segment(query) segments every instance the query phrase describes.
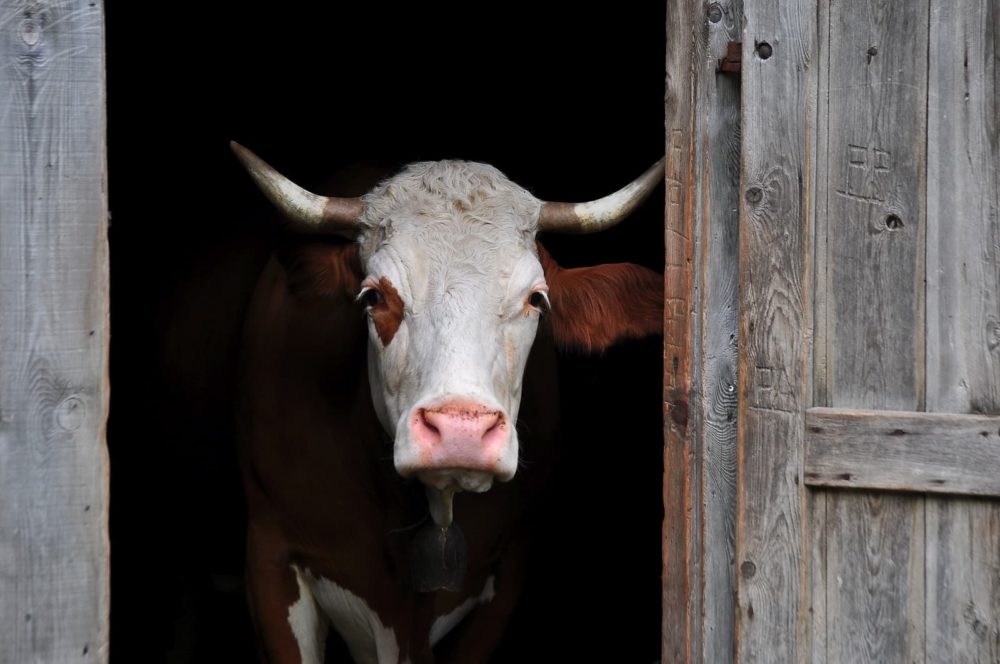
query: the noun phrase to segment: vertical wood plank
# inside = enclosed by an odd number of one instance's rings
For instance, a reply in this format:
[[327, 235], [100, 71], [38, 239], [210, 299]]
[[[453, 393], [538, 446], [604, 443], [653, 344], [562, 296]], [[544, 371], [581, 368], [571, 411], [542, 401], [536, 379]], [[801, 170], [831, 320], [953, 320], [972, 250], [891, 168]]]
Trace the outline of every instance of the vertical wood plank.
[[963, 0], [959, 2], [933, 1], [929, 74], [932, 93], [928, 104], [928, 143], [927, 358], [929, 410], [959, 413], [1000, 414], [1000, 100], [1000, 3], [996, 0]]
[[809, 502], [811, 522], [809, 526], [811, 535], [810, 570], [811, 591], [810, 604], [812, 614], [811, 637], [811, 653], [808, 661], [812, 664], [827, 664], [829, 660], [827, 638], [827, 601], [829, 580], [826, 575], [828, 567], [827, 554], [827, 502], [825, 492], [812, 492]]
[[739, 144], [739, 76], [718, 73], [718, 62], [726, 53], [729, 41], [739, 39], [742, 0], [722, 0], [708, 5], [690, 0], [669, 4], [667, 32], [672, 35], [691, 35], [691, 40], [668, 39], [667, 80], [668, 164], [667, 171], [667, 292], [665, 352], [666, 449], [664, 555], [664, 661], [718, 662], [732, 659], [735, 481], [736, 346]]
[[[820, 30], [826, 50], [820, 95], [824, 100], [818, 138], [823, 177], [817, 182], [818, 205], [823, 207], [821, 273], [816, 274], [825, 300], [819, 300], [816, 393], [828, 406], [921, 410], [924, 399], [924, 211], [927, 36], [927, 2], [872, 1], [862, 6], [825, 2]], [[830, 662], [909, 662], [923, 659], [923, 498], [828, 491], [826, 500], [826, 656]]]
[[106, 453], [108, 306], [104, 135], [105, 131], [104, 54], [102, 7], [87, 0], [42, 1], [0, 0], [0, 207], [0, 662], [105, 662], [108, 652], [107, 458]]
[[889, 0], [871, 0], [861, 9], [849, 3], [829, 3], [828, 104], [825, 125], [826, 180], [818, 185], [818, 194], [826, 200], [826, 291], [828, 295], [826, 364], [829, 368], [830, 406], [921, 410], [923, 405], [923, 239], [924, 217], [926, 72], [927, 52], [927, 0], [900, 3]]
[[[827, 286], [828, 226], [826, 222], [827, 201], [823, 193], [823, 185], [829, 178], [828, 160], [824, 157], [828, 152], [829, 126], [830, 24], [828, 3], [820, 2], [817, 7], [816, 124], [815, 146], [811, 152], [816, 194], [812, 197], [814, 278], [813, 282], [813, 364], [811, 378], [812, 405], [828, 405], [829, 365], [826, 351], [828, 344]], [[810, 491], [807, 499], [810, 517], [810, 558], [808, 566], [811, 591], [809, 601], [812, 618], [810, 629], [811, 650], [809, 660], [813, 664], [827, 664], [827, 601], [829, 580], [827, 576], [827, 497], [825, 492]]]
[[737, 492], [737, 577], [736, 660], [742, 662], [800, 662], [809, 656], [808, 584], [805, 580], [805, 563], [809, 553], [808, 532], [804, 527], [805, 491], [801, 476], [803, 417], [808, 389], [809, 259], [811, 177], [809, 152], [814, 122], [816, 8], [812, 2], [765, 0], [745, 5], [746, 25], [743, 41], [743, 137], [740, 244], [740, 321]]
[[703, 31], [697, 30], [696, 3], [685, 0], [675, 0], [667, 4], [666, 31], [676, 37], [667, 40], [665, 105], [666, 151], [664, 354], [664, 458], [663, 498], [665, 511], [662, 547], [663, 562], [662, 655], [664, 661], [689, 662], [697, 658], [701, 629], [700, 585], [701, 572], [698, 485], [700, 477], [691, 447], [689, 424], [699, 419], [697, 414], [692, 414], [690, 401], [692, 345], [695, 339], [696, 316], [689, 313], [698, 301], [692, 279], [698, 257], [694, 247], [695, 161], [692, 155], [695, 146], [693, 105], [696, 53], [704, 50]]
[[735, 571], [737, 360], [738, 316], [740, 125], [740, 76], [716, 72], [719, 61], [726, 55], [729, 41], [740, 41], [743, 23], [742, 0], [720, 0], [707, 8], [708, 57], [702, 60], [697, 84], [698, 132], [704, 155], [699, 213], [702, 261], [699, 279], [702, 294], [697, 380], [700, 417], [695, 441], [700, 459], [703, 544], [702, 548], [703, 564], [703, 653], [699, 661], [711, 664], [733, 660]]
[[[996, 106], [1000, 88], [1000, 5], [997, 0], [965, 0], [958, 2], [931, 1], [929, 80], [931, 93], [928, 104], [927, 388], [928, 411], [1000, 414], [1000, 109]], [[1000, 503], [954, 498], [927, 498], [927, 600], [926, 631], [928, 661], [1000, 662]]]
[[690, 258], [694, 257], [693, 213], [694, 197], [691, 191], [694, 140], [692, 128], [692, 114], [695, 41], [693, 3], [682, 1], [667, 3], [667, 33], [678, 37], [667, 40], [666, 69], [666, 177], [664, 297], [663, 314], [663, 393], [664, 409], [663, 432], [663, 621], [661, 651], [664, 661], [691, 662], [691, 648], [696, 638], [691, 632], [701, 624], [695, 621], [701, 613], [697, 588], [700, 583], [700, 559], [689, 554], [699, 548], [698, 515], [691, 512], [696, 508], [691, 481], [699, 480], [690, 462], [688, 423], [698, 419], [689, 414], [688, 396], [691, 386], [690, 345], [694, 337], [688, 312], [693, 305]]
[[927, 593], [926, 631], [928, 662], [946, 661], [990, 664], [1000, 661], [1000, 509], [995, 501], [956, 498], [952, 499], [929, 498], [927, 509], [927, 543], [926, 547]]
[[827, 502], [827, 659], [836, 663], [892, 663], [908, 664], [924, 661], [923, 624], [924, 519], [923, 510], [914, 507], [916, 500], [902, 501], [893, 494], [861, 493], [849, 497], [830, 491]]

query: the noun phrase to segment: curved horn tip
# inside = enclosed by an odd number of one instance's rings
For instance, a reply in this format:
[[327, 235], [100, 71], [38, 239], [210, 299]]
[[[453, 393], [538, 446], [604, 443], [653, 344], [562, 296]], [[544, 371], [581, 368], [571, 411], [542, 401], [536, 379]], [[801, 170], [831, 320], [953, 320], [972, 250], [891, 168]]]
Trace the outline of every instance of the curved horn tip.
[[235, 141], [231, 140], [229, 144], [231, 150], [244, 166], [249, 167], [251, 164], [258, 163], [264, 162], [252, 151]]
[[320, 196], [302, 188], [281, 174], [250, 150], [235, 141], [230, 141], [230, 147], [261, 191], [293, 224], [296, 231], [312, 233], [328, 233], [351, 237], [357, 233], [356, 224], [363, 211], [360, 199]]
[[561, 233], [587, 234], [601, 231], [614, 226], [629, 216], [650, 194], [661, 182], [665, 173], [665, 154], [648, 169], [623, 188], [600, 199], [575, 204], [565, 203], [544, 202], [539, 217], [539, 230]]

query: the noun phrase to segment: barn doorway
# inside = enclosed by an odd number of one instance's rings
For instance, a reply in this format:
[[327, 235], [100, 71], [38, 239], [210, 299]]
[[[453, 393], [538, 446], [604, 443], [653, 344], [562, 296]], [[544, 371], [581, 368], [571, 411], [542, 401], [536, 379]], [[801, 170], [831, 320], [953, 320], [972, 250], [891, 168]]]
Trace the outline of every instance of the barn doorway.
[[[291, 12], [252, 10], [234, 2], [210, 3], [184, 15], [150, 3], [107, 2], [108, 115], [112, 270], [111, 420], [112, 661], [158, 662], [256, 661], [242, 586], [244, 512], [229, 415], [236, 332], [243, 303], [273, 232], [263, 200], [228, 151], [228, 140], [236, 139], [306, 186], [319, 190], [340, 172], [385, 172], [413, 160], [453, 157], [489, 162], [544, 199], [581, 200], [603, 195], [630, 180], [663, 154], [664, 6], [658, 2], [637, 10], [605, 6], [544, 18], [527, 5], [499, 5], [489, 17], [421, 8], [398, 10], [313, 3]], [[496, 661], [655, 661], [660, 651], [662, 479], [662, 344], [658, 337], [616, 348], [601, 357], [567, 357], [562, 370], [563, 425], [573, 443], [541, 508], [553, 525], [536, 545], [528, 587]], [[628, 261], [663, 270], [663, 196], [657, 193], [627, 224], [596, 237], [551, 237], [546, 246], [566, 266]]]

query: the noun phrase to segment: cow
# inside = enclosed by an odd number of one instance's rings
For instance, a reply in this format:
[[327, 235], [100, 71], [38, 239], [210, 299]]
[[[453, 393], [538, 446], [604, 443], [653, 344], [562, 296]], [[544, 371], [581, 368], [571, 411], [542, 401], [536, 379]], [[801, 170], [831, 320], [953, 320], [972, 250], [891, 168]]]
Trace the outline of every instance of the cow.
[[523, 580], [531, 527], [530, 507], [554, 464], [558, 419], [555, 355], [560, 348], [596, 354], [622, 340], [661, 333], [663, 275], [628, 262], [565, 270], [535, 237], [541, 232], [593, 233], [625, 219], [663, 180], [663, 159], [621, 190], [591, 203], [544, 203], [487, 164], [451, 160], [410, 164], [360, 198], [324, 197], [302, 189], [236, 142], [232, 149], [260, 189], [285, 217], [285, 238], [261, 274], [249, 307], [243, 334], [238, 423], [240, 457], [248, 512], [246, 572], [247, 594], [263, 662], [322, 663], [330, 628], [341, 637], [352, 658], [359, 663], [483, 662], [489, 659], [515, 606]]

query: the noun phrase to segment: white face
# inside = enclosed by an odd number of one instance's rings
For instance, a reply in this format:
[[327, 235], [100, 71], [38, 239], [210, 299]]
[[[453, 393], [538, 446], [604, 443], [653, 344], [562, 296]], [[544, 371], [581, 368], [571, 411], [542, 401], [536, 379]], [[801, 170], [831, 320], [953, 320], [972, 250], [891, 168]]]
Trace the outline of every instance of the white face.
[[509, 480], [516, 472], [518, 453], [516, 425], [525, 365], [542, 312], [547, 306], [547, 287], [533, 242], [539, 202], [489, 166], [459, 162], [416, 164], [366, 197], [366, 213], [359, 241], [365, 276], [358, 299], [367, 306], [370, 342], [368, 362], [373, 401], [382, 425], [394, 438], [394, 464], [401, 476], [415, 475], [434, 488], [486, 491], [494, 478]]

